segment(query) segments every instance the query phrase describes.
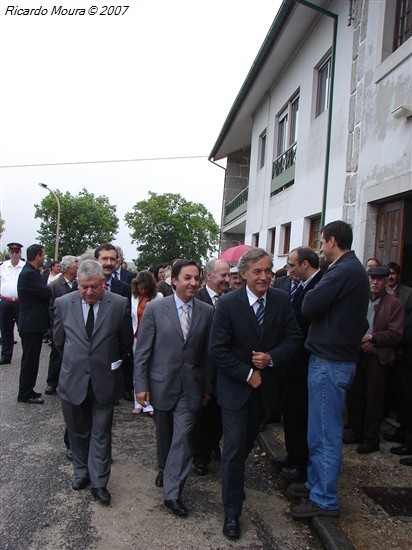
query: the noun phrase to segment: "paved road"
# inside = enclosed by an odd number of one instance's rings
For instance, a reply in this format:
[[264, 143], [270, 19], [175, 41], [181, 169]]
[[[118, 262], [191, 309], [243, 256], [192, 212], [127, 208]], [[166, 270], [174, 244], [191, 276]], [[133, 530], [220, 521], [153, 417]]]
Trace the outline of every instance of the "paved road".
[[[156, 471], [154, 429], [153, 421], [146, 417], [135, 417], [131, 414], [131, 404], [123, 400], [115, 411], [112, 473], [108, 488], [112, 494], [112, 505], [106, 508], [93, 500], [88, 490], [76, 492], [71, 489], [72, 469], [65, 457], [63, 438], [64, 429], [58, 396], [46, 397], [44, 406], [21, 404], [16, 401], [21, 351], [20, 342], [16, 347], [12, 365], [0, 366], [0, 424], [1, 428], [0, 479], [1, 514], [0, 549], [121, 549], [224, 549], [228, 548], [249, 549], [303, 549], [319, 547], [305, 523], [295, 523], [287, 512], [289, 505], [268, 462], [258, 451], [248, 460], [245, 509], [242, 518], [242, 538], [236, 543], [229, 542], [222, 536], [222, 513], [220, 499], [219, 464], [214, 462], [208, 477], [190, 476], [185, 489], [184, 500], [189, 510], [189, 516], [180, 520], [163, 507], [162, 491], [154, 486]], [[44, 343], [37, 390], [44, 390], [50, 348]]]

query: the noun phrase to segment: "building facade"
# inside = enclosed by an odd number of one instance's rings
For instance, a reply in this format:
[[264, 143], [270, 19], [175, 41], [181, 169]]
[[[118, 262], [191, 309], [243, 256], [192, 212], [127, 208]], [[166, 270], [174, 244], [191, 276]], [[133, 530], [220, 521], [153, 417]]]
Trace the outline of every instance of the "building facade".
[[221, 250], [242, 243], [263, 247], [273, 254], [276, 268], [283, 266], [290, 249], [303, 244], [319, 249], [320, 230], [323, 224], [336, 219], [342, 219], [352, 224], [354, 231], [354, 247], [361, 260], [375, 255], [383, 262], [394, 260], [403, 265], [407, 282], [412, 283], [412, 69], [411, 0], [385, 1], [358, 0], [317, 2], [285, 0], [282, 5], [235, 101], [210, 155], [211, 160], [227, 159], [221, 228]]

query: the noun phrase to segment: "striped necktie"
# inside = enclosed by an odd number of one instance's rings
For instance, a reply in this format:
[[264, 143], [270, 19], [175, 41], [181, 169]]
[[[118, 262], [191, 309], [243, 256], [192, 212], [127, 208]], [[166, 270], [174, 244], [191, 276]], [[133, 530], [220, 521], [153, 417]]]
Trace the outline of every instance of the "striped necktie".
[[184, 303], [181, 307], [182, 312], [180, 316], [180, 322], [184, 339], [186, 340], [190, 327], [189, 305]]
[[256, 301], [260, 304], [256, 312], [256, 316], [260, 331], [262, 334], [263, 328], [263, 323], [265, 310], [264, 299], [260, 298]]
[[293, 302], [295, 296], [299, 283], [295, 281], [292, 281], [290, 295], [290, 302]]

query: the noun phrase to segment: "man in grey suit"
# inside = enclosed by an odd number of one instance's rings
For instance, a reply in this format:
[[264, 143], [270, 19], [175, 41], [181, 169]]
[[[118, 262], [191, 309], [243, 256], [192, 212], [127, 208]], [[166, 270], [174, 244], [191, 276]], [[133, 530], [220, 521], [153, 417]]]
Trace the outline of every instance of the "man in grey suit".
[[127, 298], [104, 291], [104, 276], [102, 266], [94, 260], [85, 260], [78, 266], [78, 290], [56, 299], [53, 338], [54, 344], [62, 357], [62, 362], [59, 380], [59, 390], [64, 418], [68, 431], [73, 457], [73, 465], [75, 477], [72, 483], [73, 490], [82, 490], [91, 482], [93, 496], [103, 504], [110, 504], [111, 496], [106, 487], [110, 476], [111, 460], [111, 434], [114, 403], [123, 393], [123, 379], [120, 367], [123, 360], [127, 358], [132, 345], [133, 335], [129, 303]]
[[195, 261], [180, 259], [173, 264], [172, 273], [172, 282], [175, 288], [175, 294], [162, 300], [150, 302], [146, 307], [139, 330], [139, 336], [135, 353], [135, 375], [136, 397], [141, 406], [151, 402], [155, 412], [158, 464], [160, 470], [164, 469], [162, 481], [159, 474], [155, 484], [160, 487], [163, 481], [164, 503], [177, 516], [187, 516], [187, 510], [181, 499], [181, 494], [192, 464], [192, 452], [190, 440], [196, 417], [202, 406], [209, 401], [213, 390], [213, 371], [207, 353], [209, 332], [214, 309], [213, 307], [194, 298], [199, 286], [200, 270]]

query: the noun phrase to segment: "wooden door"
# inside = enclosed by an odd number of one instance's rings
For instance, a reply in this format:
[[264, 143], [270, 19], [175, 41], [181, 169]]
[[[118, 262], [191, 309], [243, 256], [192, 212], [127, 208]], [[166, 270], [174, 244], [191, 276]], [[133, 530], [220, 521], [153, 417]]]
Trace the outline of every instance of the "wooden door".
[[380, 260], [383, 265], [393, 260], [402, 266], [403, 248], [404, 210], [404, 200], [399, 200], [381, 204], [379, 207], [377, 220], [377, 224], [375, 248], [375, 256]]

